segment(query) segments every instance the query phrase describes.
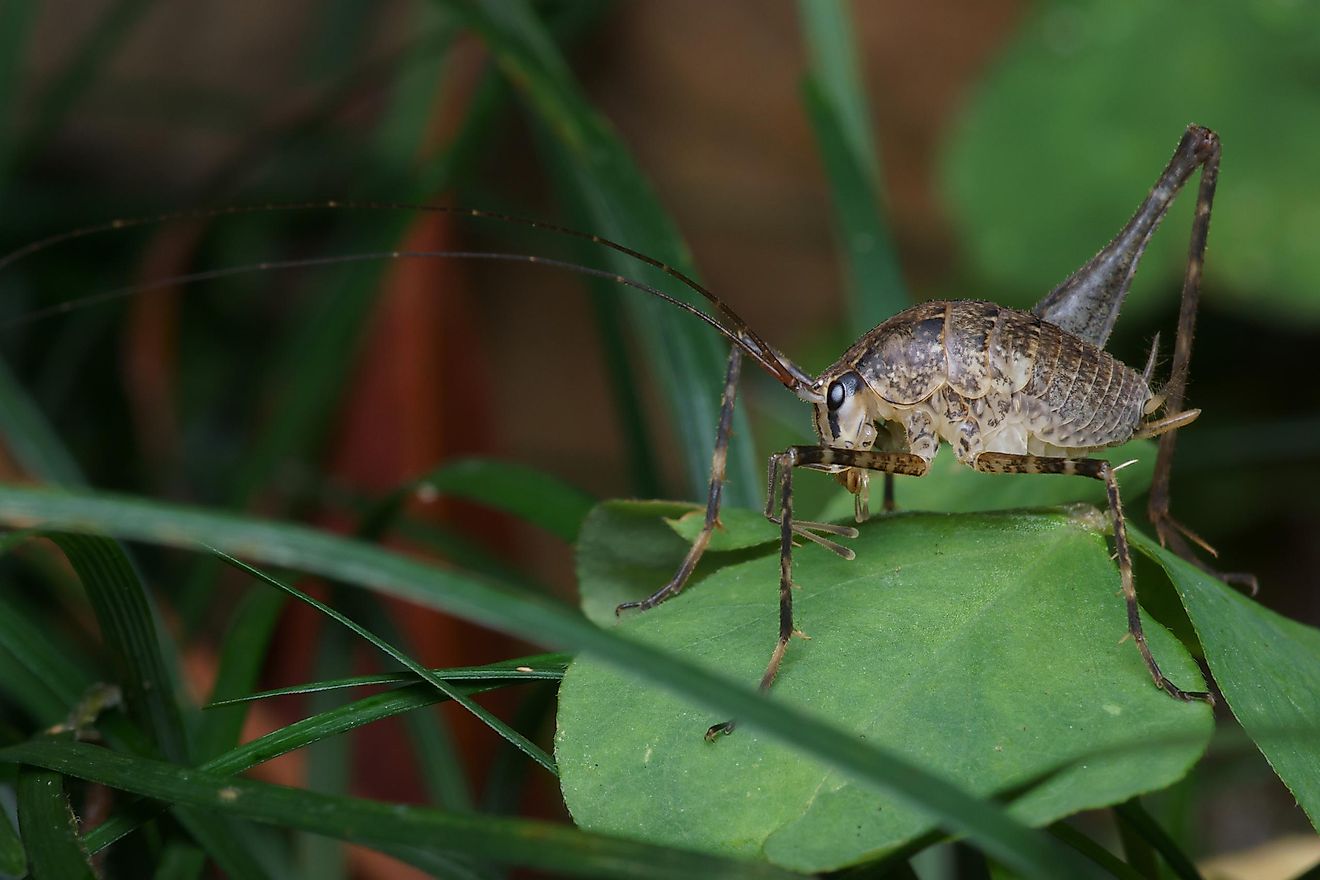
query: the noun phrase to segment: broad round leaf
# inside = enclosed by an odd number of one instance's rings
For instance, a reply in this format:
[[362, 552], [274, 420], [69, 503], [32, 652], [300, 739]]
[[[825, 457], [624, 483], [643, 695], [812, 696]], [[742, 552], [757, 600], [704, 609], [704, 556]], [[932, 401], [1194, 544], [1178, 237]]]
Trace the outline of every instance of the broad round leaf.
[[[850, 563], [811, 545], [795, 553], [797, 622], [812, 639], [792, 641], [773, 694], [922, 765], [977, 794], [1016, 794], [1013, 812], [1034, 825], [1166, 786], [1180, 778], [1203, 751], [1213, 724], [1208, 706], [1176, 702], [1156, 689], [1126, 633], [1125, 611], [1105, 539], [1092, 526], [1096, 518], [1048, 512], [980, 515], [899, 515], [870, 523], [853, 545], [859, 557]], [[932, 829], [929, 819], [897, 802], [886, 801], [744, 729], [710, 744], [702, 739], [707, 726], [721, 719], [591, 661], [577, 660], [561, 685], [556, 751], [564, 797], [576, 821], [585, 828], [726, 854], [759, 855], [793, 870], [823, 871], [875, 857]], [[713, 573], [671, 602], [619, 624], [634, 638], [661, 645], [726, 674], [752, 683], [760, 676], [777, 634], [778, 557], [773, 551]], [[1199, 672], [1180, 644], [1149, 618], [1144, 622], [1152, 648], [1169, 675], [1187, 689], [1201, 687]], [[631, 587], [587, 581], [584, 592], [608, 591], [612, 602]], [[610, 543], [599, 533], [583, 554]]]

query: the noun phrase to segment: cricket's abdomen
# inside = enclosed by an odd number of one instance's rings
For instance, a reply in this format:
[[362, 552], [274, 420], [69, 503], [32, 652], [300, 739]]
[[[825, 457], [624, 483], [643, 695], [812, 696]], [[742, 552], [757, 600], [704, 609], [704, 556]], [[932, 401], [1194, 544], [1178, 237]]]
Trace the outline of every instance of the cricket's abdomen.
[[1139, 426], [1151, 391], [1143, 377], [1102, 349], [1030, 313], [979, 301], [932, 301], [908, 309], [871, 331], [857, 343], [830, 372], [855, 369], [881, 400], [877, 408], [882, 418], [897, 420], [908, 426], [911, 441], [919, 439], [914, 432], [925, 432], [948, 442], [962, 460], [970, 464], [981, 451], [1063, 456], [1127, 441]]

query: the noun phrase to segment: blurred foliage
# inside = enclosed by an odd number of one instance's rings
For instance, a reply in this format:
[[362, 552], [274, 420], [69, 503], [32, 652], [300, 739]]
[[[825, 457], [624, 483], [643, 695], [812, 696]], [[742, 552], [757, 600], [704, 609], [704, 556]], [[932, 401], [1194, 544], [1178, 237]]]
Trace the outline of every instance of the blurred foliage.
[[[1209, 242], [1207, 298], [1255, 319], [1293, 325], [1320, 321], [1320, 177], [1312, 172], [1320, 119], [1315, 110], [1315, 86], [1320, 77], [1320, 6], [1276, 0], [1209, 0], [1192, 6], [1136, 0], [1048, 0], [1033, 5], [1015, 38], [976, 89], [966, 113], [950, 139], [944, 165], [946, 200], [972, 272], [990, 286], [995, 300], [1028, 307], [1105, 244], [1125, 222], [1156, 177], [1187, 123], [1204, 124], [1219, 133], [1225, 147]], [[1135, 282], [1130, 312], [1148, 311], [1173, 291], [1184, 267], [1193, 197], [1183, 197], [1149, 247]]]
[[[762, 667], [773, 633], [776, 533], [758, 511], [731, 507], [695, 577], [699, 589], [611, 630], [617, 601], [654, 589], [672, 574], [701, 517], [690, 503], [594, 501], [562, 472], [604, 469], [588, 451], [530, 465], [509, 465], [496, 442], [459, 457], [440, 443], [434, 459], [371, 490], [346, 485], [337, 458], [378, 306], [392, 274], [382, 262], [191, 284], [187, 296], [132, 288], [143, 280], [267, 261], [406, 247], [414, 214], [299, 210], [182, 222], [86, 237], [0, 271], [0, 429], [13, 478], [76, 489], [67, 494], [0, 486], [0, 520], [18, 528], [48, 521], [59, 533], [11, 532], [0, 539], [0, 808], [19, 803], [19, 822], [0, 816], [0, 872], [199, 879], [211, 864], [233, 877], [344, 876], [366, 870], [342, 842], [362, 844], [437, 876], [489, 879], [521, 864], [558, 877], [788, 877], [767, 863], [688, 851], [697, 840], [649, 826], [657, 799], [708, 816], [704, 834], [747, 823], [710, 796], [715, 784], [737, 788], [746, 780], [720, 758], [761, 748], [775, 760], [754, 768], [766, 797], [789, 777], [821, 787], [819, 806], [738, 849], [801, 868], [839, 866], [872, 850], [848, 839], [856, 799], [874, 822], [942, 830], [906, 840], [883, 870], [949, 835], [961, 835], [1019, 876], [1083, 876], [1132, 870], [1075, 827], [1023, 826], [983, 795], [1055, 768], [1038, 753], [998, 776], [979, 764], [952, 785], [942, 771], [993, 745], [974, 700], [1046, 730], [1053, 757], [1086, 755], [1116, 732], [1108, 718], [1089, 731], [1066, 726], [1054, 686], [1078, 693], [1107, 675], [1151, 728], [1182, 714], [1193, 732], [1161, 765], [1159, 751], [1091, 757], [1095, 766], [1117, 767], [1104, 781], [1066, 770], [1028, 798], [1059, 796], [1026, 817], [1037, 823], [1169, 783], [1202, 746], [1204, 710], [1169, 703], [1146, 683], [1133, 646], [1115, 644], [1121, 607], [1092, 510], [967, 515], [965, 512], [1100, 499], [1098, 483], [969, 474], [945, 454], [929, 479], [899, 481], [900, 509], [961, 512], [954, 516], [902, 514], [865, 528], [856, 563], [808, 547], [798, 556], [804, 628], [820, 640], [795, 643], [786, 670], [815, 676], [758, 699], [748, 687]], [[594, 101], [592, 90], [621, 61], [598, 49], [607, 2], [421, 2], [391, 6], [400, 39], [376, 31], [384, 5], [348, 0], [314, 3], [268, 94], [115, 73], [115, 59], [176, 6], [109, 0], [88, 12], [63, 55], [33, 58], [42, 47], [39, 5], [0, 2], [0, 251], [109, 217], [211, 205], [352, 198], [448, 200], [561, 221], [621, 240], [694, 273], [695, 261], [640, 163]], [[1176, 496], [1234, 563], [1299, 566], [1319, 485], [1313, 419], [1303, 411], [1320, 392], [1290, 381], [1262, 383], [1260, 369], [1310, 375], [1319, 274], [1311, 92], [1320, 58], [1313, 6], [1265, 1], [1164, 4], [1047, 2], [1032, 7], [948, 138], [944, 185], [966, 257], [960, 282], [1009, 304], [1031, 304], [1114, 234], [1190, 120], [1215, 127], [1225, 147], [1195, 367], [1195, 403], [1207, 409], [1183, 442]], [[1147, 802], [1168, 831], [1145, 821], [1139, 804], [1123, 805], [1126, 859], [1147, 866], [1205, 850], [1200, 801], [1269, 775], [1253, 740], [1311, 813], [1316, 809], [1313, 742], [1278, 734], [1314, 724], [1315, 632], [1162, 557], [1138, 568], [1159, 654], [1177, 657], [1178, 676], [1196, 674], [1176, 640], [1207, 661], [1251, 739], [1221, 714], [1209, 756], [1187, 780]], [[600, 350], [589, 369], [614, 382], [614, 399], [593, 408], [574, 397], [569, 406], [594, 431], [628, 437], [622, 492], [696, 498], [705, 492], [723, 341], [673, 308], [604, 284], [593, 302]], [[837, 327], [814, 328], [822, 364], [861, 329], [902, 307], [908, 296], [892, 239], [871, 108], [889, 97], [875, 92], [847, 3], [800, 0], [803, 132], [811, 131], [832, 206], [850, 301]], [[592, 655], [569, 674], [566, 789], [581, 821], [610, 834], [542, 821], [562, 809], [548, 757], [550, 688], [570, 656], [524, 657], [522, 646], [433, 672], [422, 660], [418, 605], [524, 638]], [[552, 384], [556, 365], [502, 384], [465, 328], [408, 327], [468, 357], [418, 408], [461, 391], [448, 412], [445, 439], [458, 447], [492, 420], [482, 405], [517, 406]], [[747, 375], [727, 501], [755, 505], [765, 487], [754, 451], [801, 441], [810, 433], [799, 401]], [[1116, 345], [1141, 358], [1155, 328], [1169, 327], [1191, 199], [1183, 199], [1149, 253]], [[494, 224], [463, 224], [444, 245], [560, 255], [689, 294], [674, 279], [553, 237]], [[245, 701], [200, 713], [196, 678], [213, 681], [212, 701], [253, 693], [289, 655], [314, 655], [304, 717]], [[603, 781], [592, 756], [633, 758], [637, 725], [668, 738], [683, 778]], [[388, 775], [377, 742], [417, 758], [409, 771], [430, 807], [350, 796]], [[576, 539], [584, 616], [552, 595], [553, 574], [530, 568]], [[267, 760], [311, 750], [303, 782], [313, 791], [235, 778]], [[242, 580], [211, 555], [73, 536], [83, 530], [192, 550], [205, 545], [279, 568]], [[1149, 480], [1150, 444], [1113, 450], [1132, 515]], [[801, 480], [800, 510], [847, 518], [852, 505], [830, 479]], [[946, 624], [981, 600], [969, 594], [991, 570], [1014, 586], [963, 632]], [[691, 719], [733, 709], [739, 736], [705, 751]], [[61, 303], [122, 288], [127, 296], [20, 327], [4, 323]], [[346, 629], [320, 632], [284, 618], [283, 589]], [[402, 715], [407, 741], [350, 739], [360, 727]], [[451, 627], [440, 649], [491, 650], [491, 633]], [[190, 172], [158, 158], [152, 138], [200, 149]], [[467, 730], [504, 748], [483, 780]], [[296, 571], [336, 579], [317, 600], [287, 584]], [[995, 676], [973, 700], [947, 689], [975, 672]], [[540, 690], [490, 707], [475, 697], [517, 684]], [[866, 581], [845, 602], [822, 602], [825, 582]], [[418, 515], [416, 503], [464, 503], [442, 524]], [[118, 792], [91, 831], [68, 822], [103, 807], [101, 785]], [[438, 566], [382, 547], [398, 539], [444, 559]], [[884, 694], [920, 676], [926, 683], [899, 708]], [[358, 670], [374, 644], [389, 657], [364, 681]], [[548, 349], [576, 344], [561, 328], [540, 328]], [[288, 524], [298, 519], [353, 532], [354, 539]], [[368, 682], [399, 687], [363, 696], [341, 688]], [[240, 744], [251, 711], [267, 732]], [[125, 703], [99, 699], [113, 678]]]

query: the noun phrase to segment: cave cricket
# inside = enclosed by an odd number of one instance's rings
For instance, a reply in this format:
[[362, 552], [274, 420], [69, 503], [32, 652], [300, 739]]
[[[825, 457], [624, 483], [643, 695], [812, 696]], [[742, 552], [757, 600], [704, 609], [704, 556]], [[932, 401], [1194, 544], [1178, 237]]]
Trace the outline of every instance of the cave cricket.
[[[500, 220], [590, 241], [652, 266], [704, 297], [713, 307], [713, 315], [646, 284], [606, 271], [550, 258], [476, 250], [390, 251], [306, 258], [200, 272], [105, 292], [33, 312], [5, 324], [9, 327], [155, 288], [260, 270], [322, 266], [383, 259], [446, 258], [532, 263], [616, 282], [660, 298], [707, 323], [732, 343], [725, 377], [703, 525], [673, 577], [648, 597], [620, 605], [617, 610], [649, 609], [682, 592], [718, 525], [735, 398], [744, 356], [812, 407], [818, 443], [792, 446], [769, 457], [766, 517], [780, 528], [779, 633], [759, 686], [770, 688], [794, 634], [792, 556], [796, 537], [813, 542], [849, 560], [855, 554], [838, 541], [859, 534], [852, 526], [796, 520], [793, 510], [793, 473], [798, 467], [832, 474], [854, 497], [857, 522], [869, 518], [869, 476], [884, 473], [884, 508], [893, 510], [893, 476], [923, 477], [944, 441], [960, 463], [988, 474], [1072, 474], [1104, 482], [1130, 635], [1157, 686], [1175, 700], [1214, 702], [1208, 692], [1184, 690], [1164, 675], [1144, 638], [1133, 577], [1131, 551], [1114, 465], [1086, 454], [1141, 438], [1160, 439], [1147, 511], [1161, 544], [1206, 570], [1192, 546], [1215, 553], [1204, 540], [1171, 517], [1169, 486], [1177, 430], [1196, 420], [1200, 410], [1183, 408], [1208, 230], [1221, 152], [1216, 133], [1195, 124], [1187, 129], [1163, 173], [1131, 219], [1108, 245], [1026, 312], [976, 300], [928, 301], [905, 310], [869, 331], [818, 377], [811, 376], [766, 342], [720, 298], [682, 272], [620, 243], [552, 224], [480, 210], [383, 202], [347, 201], [209, 209], [114, 221], [50, 236], [0, 258], [0, 269], [34, 252], [90, 234], [178, 220], [297, 208], [354, 208], [436, 212]], [[1199, 169], [1200, 174], [1169, 379], [1158, 391], [1152, 386], [1159, 336], [1141, 373], [1119, 362], [1104, 349], [1145, 248], [1179, 191]], [[710, 726], [707, 740], [734, 731], [733, 720]], [[1228, 574], [1224, 578], [1255, 588], [1250, 575]]]

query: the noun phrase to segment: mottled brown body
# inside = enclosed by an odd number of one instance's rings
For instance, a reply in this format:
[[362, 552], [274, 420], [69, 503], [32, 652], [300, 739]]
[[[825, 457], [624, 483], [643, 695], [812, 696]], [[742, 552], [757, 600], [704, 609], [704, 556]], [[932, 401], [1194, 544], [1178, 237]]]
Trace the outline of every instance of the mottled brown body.
[[[857, 386], [844, 405], [833, 412], [824, 404], [818, 406], [817, 427], [824, 444], [865, 450], [880, 440], [881, 448], [914, 453], [929, 462], [936, 454], [940, 439], [948, 442], [961, 462], [974, 467], [976, 456], [984, 452], [1060, 456], [1072, 455], [1125, 442], [1141, 428], [1152, 392], [1145, 378], [1097, 346], [1030, 313], [980, 301], [933, 301], [910, 308], [870, 331], [822, 375], [824, 385], [846, 377]], [[902, 426], [885, 437], [868, 426], [877, 420]]]

